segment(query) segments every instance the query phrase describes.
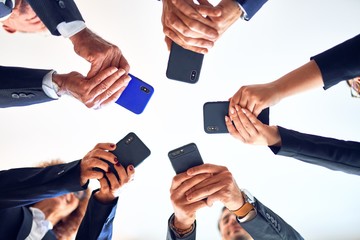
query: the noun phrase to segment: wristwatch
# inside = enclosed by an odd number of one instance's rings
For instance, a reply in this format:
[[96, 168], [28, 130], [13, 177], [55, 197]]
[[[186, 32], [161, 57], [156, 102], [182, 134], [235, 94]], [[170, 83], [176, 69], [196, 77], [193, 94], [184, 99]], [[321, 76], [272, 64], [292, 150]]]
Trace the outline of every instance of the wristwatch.
[[255, 199], [251, 194], [250, 192], [245, 189], [242, 189], [241, 191], [245, 202], [240, 208], [232, 212], [237, 216], [237, 219], [240, 224], [241, 223], [247, 222], [252, 220], [253, 219], [257, 216], [257, 212], [255, 206]]

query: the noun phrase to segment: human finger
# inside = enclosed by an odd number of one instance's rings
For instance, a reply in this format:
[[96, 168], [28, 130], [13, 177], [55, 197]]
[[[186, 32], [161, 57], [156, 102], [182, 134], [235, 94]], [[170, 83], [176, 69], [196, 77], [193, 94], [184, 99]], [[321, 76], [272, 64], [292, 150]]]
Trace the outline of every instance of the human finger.
[[192, 192], [188, 194], [186, 194], [186, 197], [188, 201], [197, 201], [208, 197], [225, 187], [222, 183], [216, 182], [216, 183], [205, 186], [201, 188], [197, 189]]
[[239, 133], [235, 127], [233, 123], [229, 117], [227, 116], [225, 116], [225, 123], [230, 134], [232, 136], [242, 141], [243, 143], [245, 140]]
[[108, 105], [113, 102], [117, 101], [125, 89], [126, 87], [124, 86], [122, 87], [107, 99], [100, 103], [99, 109], [100, 108], [104, 107]]
[[114, 143], [98, 143], [93, 149], [93, 150], [97, 149], [108, 150], [115, 150], [116, 146]]
[[[235, 105], [235, 107], [237, 114], [239, 118], [238, 118], [241, 122], [241, 124], [249, 135], [252, 136], [258, 133], [257, 129], [255, 127], [248, 117], [245, 113], [245, 108], [241, 108], [239, 105]], [[248, 112], [249, 114], [249, 109]], [[236, 124], [235, 125], [236, 127]]]
[[211, 27], [212, 22], [200, 14], [195, 7], [195, 4], [190, 4], [186, 1], [172, 0], [172, 2], [179, 11], [177, 15], [181, 20], [185, 26], [181, 26], [177, 21], [173, 26], [176, 30], [180, 32], [184, 35], [190, 37], [199, 37], [199, 32], [203, 38], [210, 39], [214, 39], [218, 37], [218, 33], [215, 29]]
[[108, 179], [110, 186], [109, 186], [112, 191], [116, 191], [121, 187], [122, 183], [121, 178], [119, 181], [117, 178], [114, 173], [113, 174], [110, 170], [110, 172], [106, 173], [106, 178]]
[[121, 186], [129, 181], [129, 177], [125, 169], [121, 164], [120, 162], [119, 162], [115, 164], [114, 167], [119, 177], [119, 181], [121, 182]]
[[221, 166], [210, 164], [201, 164], [203, 165], [196, 166], [191, 168], [187, 170], [187, 174], [191, 176], [205, 173], [210, 174], [215, 174], [222, 171], [227, 170], [227, 168], [223, 166]]
[[[250, 134], [249, 134], [247, 130], [243, 125], [241, 121], [239, 115], [242, 113], [239, 113], [233, 106], [230, 110], [230, 112], [229, 116], [237, 131], [242, 137], [244, 140], [248, 139]], [[235, 106], [237, 106], [236, 104]]]
[[[168, 28], [165, 28], [164, 30], [164, 34], [174, 42], [181, 46], [182, 47], [191, 51], [196, 52], [202, 54], [206, 54], [208, 51], [209, 50], [205, 47], [201, 47], [203, 45], [211, 45], [211, 43], [206, 43], [202, 40], [200, 39], [196, 39], [186, 38], [187, 42], [186, 42], [182, 39], [185, 38], [185, 37]], [[193, 44], [200, 45], [200, 48], [199, 46], [195, 46], [191, 45], [191, 43]]]
[[131, 79], [131, 77], [130, 76], [125, 74], [125, 70], [121, 69], [119, 69], [119, 70], [102, 82], [96, 87], [94, 88], [90, 94], [95, 96], [95, 97], [92, 101], [94, 105], [94, 106], [98, 106], [102, 104], [102, 102], [103, 102], [110, 98], [113, 100], [118, 100], [113, 98], [117, 97], [115, 96], [120, 96], [121, 92], [119, 92], [121, 88], [125, 89]]
[[222, 14], [222, 12], [220, 8], [212, 6], [213, 5], [199, 5], [196, 7], [197, 13], [198, 11], [201, 15], [209, 17], [220, 17]]

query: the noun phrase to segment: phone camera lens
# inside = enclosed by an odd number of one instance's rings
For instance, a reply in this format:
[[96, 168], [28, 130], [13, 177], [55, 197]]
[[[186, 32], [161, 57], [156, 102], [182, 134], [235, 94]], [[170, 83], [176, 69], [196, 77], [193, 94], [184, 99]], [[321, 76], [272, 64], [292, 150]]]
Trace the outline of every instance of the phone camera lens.
[[143, 86], [141, 86], [141, 90], [145, 92], [145, 93], [149, 93], [151, 91], [149, 89]]
[[191, 73], [191, 77], [190, 75], [192, 81], [194, 81], [196, 79], [197, 73], [194, 69]]

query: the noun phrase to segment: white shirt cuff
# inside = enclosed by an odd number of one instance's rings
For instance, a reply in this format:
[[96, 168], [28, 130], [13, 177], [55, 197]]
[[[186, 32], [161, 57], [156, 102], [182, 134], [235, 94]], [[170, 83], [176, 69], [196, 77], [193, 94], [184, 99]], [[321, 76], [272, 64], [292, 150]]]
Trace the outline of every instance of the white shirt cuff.
[[245, 10], [240, 3], [237, 2], [239, 6], [242, 11], [242, 15], [240, 16], [242, 20], [243, 18], [243, 20], [247, 19], [247, 14]]
[[[0, 22], [2, 22], [6, 20], [11, 16], [12, 12], [11, 13], [1, 18], [0, 17]], [[13, 5], [13, 10], [15, 6], [15, 0], [11, 0]], [[4, 3], [5, 5], [6, 0], [0, 0], [0, 2]]]
[[46, 95], [51, 98], [54, 99], [59, 99], [59, 96], [57, 94], [56, 88], [53, 83], [52, 79], [52, 75], [57, 72], [53, 70], [52, 70], [43, 77], [42, 88]]
[[57, 29], [62, 36], [66, 38], [72, 37], [72, 36], [76, 34], [82, 30], [86, 28], [86, 26], [85, 22], [80, 20], [75, 20], [77, 21], [67, 22], [61, 22], [61, 23], [57, 25]]

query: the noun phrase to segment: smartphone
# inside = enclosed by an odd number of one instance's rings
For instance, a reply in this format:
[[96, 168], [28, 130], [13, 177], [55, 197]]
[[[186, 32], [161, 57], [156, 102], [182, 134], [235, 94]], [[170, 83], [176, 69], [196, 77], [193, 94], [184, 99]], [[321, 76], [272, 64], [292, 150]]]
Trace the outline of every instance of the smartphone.
[[[150, 149], [149, 149], [135, 133], [130, 132], [116, 144], [116, 149], [113, 151], [109, 151], [116, 156], [121, 165], [126, 169], [130, 164], [136, 167], [144, 161], [151, 153]], [[114, 164], [104, 160], [109, 165], [110, 171], [112, 171], [119, 180], [117, 172], [114, 167]], [[95, 170], [103, 172], [103, 170], [95, 167]]]
[[186, 145], [179, 148], [173, 150], [168, 153], [169, 158], [173, 168], [177, 174], [184, 172], [188, 169], [199, 165], [203, 164], [203, 161], [197, 147], [195, 143], [191, 143]]
[[[228, 132], [225, 121], [225, 116], [228, 116], [229, 101], [219, 101], [217, 102], [206, 102], [203, 107], [203, 109], [204, 131], [209, 134], [224, 133], [228, 133]], [[269, 125], [269, 108], [265, 108], [258, 116], [258, 119], [263, 123]]]
[[136, 114], [141, 114], [144, 110], [147, 104], [152, 96], [154, 92], [154, 88], [149, 84], [130, 74], [129, 75], [131, 78], [130, 83], [129, 81], [128, 85], [122, 93], [116, 103]]
[[196, 83], [199, 79], [204, 55], [183, 48], [174, 42], [172, 42], [168, 63], [166, 73], [167, 78], [183, 82], [192, 84]]

